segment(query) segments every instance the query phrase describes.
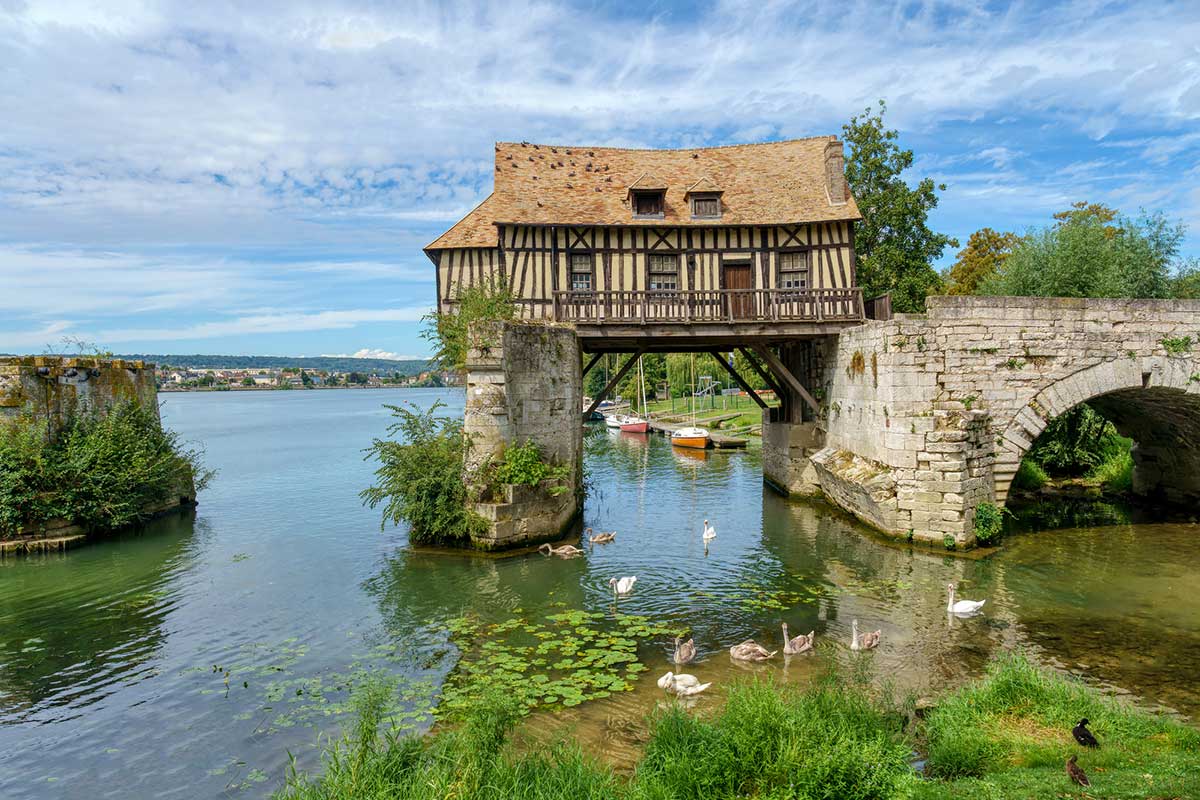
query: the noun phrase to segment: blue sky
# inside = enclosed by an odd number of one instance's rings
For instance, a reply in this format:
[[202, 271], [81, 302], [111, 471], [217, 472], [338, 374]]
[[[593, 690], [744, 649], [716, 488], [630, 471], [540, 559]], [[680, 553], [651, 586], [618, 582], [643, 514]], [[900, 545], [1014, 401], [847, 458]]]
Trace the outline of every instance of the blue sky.
[[1104, 202], [1124, 210], [1160, 210], [1190, 225], [1187, 254], [1200, 255], [1200, 3], [789, 3], [760, 0], [692, 4], [328, 2], [0, 1], [0, 351], [39, 352], [71, 335], [119, 352], [278, 354], [428, 353], [418, 321], [435, 300], [432, 268], [420, 249], [490, 191], [493, 140], [524, 140], [624, 146], [695, 146], [835, 133], [852, 114], [886, 97], [890, 122], [918, 156], [912, 178], [930, 175], [948, 185], [933, 225], [962, 239], [981, 226], [1022, 231], [1077, 200]]

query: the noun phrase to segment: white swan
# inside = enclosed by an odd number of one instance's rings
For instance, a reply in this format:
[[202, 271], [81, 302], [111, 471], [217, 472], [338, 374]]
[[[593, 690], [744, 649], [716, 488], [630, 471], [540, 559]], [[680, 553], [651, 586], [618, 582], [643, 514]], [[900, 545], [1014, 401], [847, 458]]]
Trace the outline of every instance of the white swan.
[[689, 638], [686, 642], [681, 642], [681, 637], [675, 637], [675, 647], [673, 659], [676, 664], [685, 664], [690, 662], [695, 658], [696, 650], [693, 639]]
[[658, 680], [657, 685], [662, 689], [673, 692], [679, 696], [689, 696], [701, 693], [711, 686], [711, 682], [702, 684], [695, 676], [688, 674], [676, 674], [669, 671]]
[[801, 635], [789, 638], [788, 627], [787, 623], [783, 621], [782, 626], [784, 642], [783, 651], [784, 655], [796, 655], [807, 651], [813, 648], [815, 637], [815, 631], [810, 632], [807, 636]]
[[609, 584], [613, 589], [615, 595], [627, 595], [632, 591], [637, 579], [636, 575], [618, 578], [611, 578]]
[[986, 599], [981, 601], [959, 600], [956, 603], [955, 596], [956, 588], [954, 583], [947, 583], [948, 595], [948, 599], [947, 612], [958, 615], [971, 615], [980, 612], [986, 602]]
[[852, 637], [850, 646], [852, 650], [863, 650], [872, 649], [878, 646], [881, 638], [881, 630], [877, 630], [872, 632], [865, 632], [860, 636], [858, 629], [858, 619], [852, 619]]
[[702, 537], [705, 544], [716, 538], [716, 532], [713, 526], [709, 525], [709, 521], [705, 518], [704, 523], [704, 528]]

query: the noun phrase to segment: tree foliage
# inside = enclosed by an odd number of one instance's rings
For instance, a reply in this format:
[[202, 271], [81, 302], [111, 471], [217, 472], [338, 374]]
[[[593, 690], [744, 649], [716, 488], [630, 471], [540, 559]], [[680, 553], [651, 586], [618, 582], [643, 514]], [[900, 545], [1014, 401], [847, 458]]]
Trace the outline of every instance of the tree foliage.
[[1194, 272], [1194, 265], [1182, 262], [1179, 257], [1185, 229], [1181, 223], [1169, 221], [1162, 213], [1144, 214], [1132, 219], [1100, 205], [1078, 203], [1069, 210], [1055, 215], [1056, 225], [1033, 230], [1017, 242], [1011, 254], [979, 288], [982, 294], [1031, 296], [1160, 298], [1169, 297], [1185, 287], [1181, 278]]
[[375, 439], [367, 452], [366, 459], [377, 459], [376, 484], [360, 492], [361, 499], [372, 508], [384, 503], [381, 529], [389, 520], [394, 524], [408, 522], [410, 541], [417, 544], [461, 544], [469, 540], [471, 534], [484, 528], [484, 521], [467, 507], [468, 494], [465, 468], [468, 445], [461, 420], [436, 415], [445, 404], [439, 401], [423, 412], [413, 405], [411, 410], [402, 406], [386, 405], [396, 420], [386, 429], [390, 439]]
[[175, 433], [163, 429], [155, 413], [135, 403], [123, 403], [102, 414], [95, 411], [75, 413], [53, 439], [48, 438], [44, 421], [24, 417], [0, 424], [0, 538], [19, 534], [23, 528], [62, 518], [93, 531], [110, 531], [144, 521], [157, 507], [203, 488], [213, 474], [201, 465], [201, 453], [183, 446]]
[[468, 334], [469, 327], [477, 322], [511, 320], [517, 316], [516, 297], [503, 280], [497, 279], [482, 282], [459, 290], [456, 294], [454, 308], [449, 311], [431, 313], [424, 318], [425, 328], [421, 335], [435, 347], [432, 362], [435, 368], [448, 371], [464, 371], [470, 346]]
[[864, 219], [856, 225], [855, 245], [858, 262], [858, 281], [867, 298], [891, 291], [894, 310], [901, 312], [921, 311], [927, 295], [935, 292], [942, 281], [932, 264], [947, 247], [958, 247], [958, 242], [949, 236], [935, 232], [928, 226], [928, 214], [938, 206], [938, 193], [946, 188], [927, 177], [910, 187], [902, 174], [913, 165], [913, 152], [898, 146], [898, 131], [887, 129], [884, 124], [885, 104], [881, 99], [877, 110], [868, 108], [844, 125], [844, 137], [851, 150], [846, 165], [846, 176]]
[[964, 249], [957, 254], [957, 259], [947, 274], [946, 293], [950, 295], [968, 295], [975, 294], [982, 283], [990, 278], [1004, 262], [1020, 239], [1016, 234], [1009, 232], [997, 232], [988, 226], [971, 234]]

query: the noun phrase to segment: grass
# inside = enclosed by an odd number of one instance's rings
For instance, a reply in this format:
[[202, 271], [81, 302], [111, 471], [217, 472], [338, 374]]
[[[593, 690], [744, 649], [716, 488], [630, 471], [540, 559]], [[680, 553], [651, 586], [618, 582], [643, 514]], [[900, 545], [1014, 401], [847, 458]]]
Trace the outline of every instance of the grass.
[[1045, 470], [1036, 462], [1030, 459], [1023, 459], [1020, 463], [1018, 470], [1013, 479], [1012, 486], [1017, 489], [1036, 490], [1044, 486], [1050, 479]]
[[1133, 460], [1130, 450], [1123, 450], [1112, 454], [1090, 471], [1088, 478], [1098, 482], [1106, 492], [1115, 493], [1127, 493], [1132, 491]]
[[[657, 800], [722, 800], [726, 798], [876, 800], [996, 800], [1011, 798], [1200, 798], [1200, 733], [1173, 720], [1125, 706], [1081, 684], [1043, 670], [1017, 654], [994, 661], [985, 678], [944, 696], [916, 730], [905, 731], [910, 715], [886, 696], [869, 692], [863, 681], [845, 681], [831, 672], [806, 689], [761, 680], [732, 686], [722, 711], [697, 717], [677, 704], [655, 714], [642, 758], [630, 776], [619, 776], [568, 740], [533, 753], [517, 753], [506, 740], [522, 710], [508, 692], [488, 690], [454, 722], [421, 739], [379, 730], [390, 687], [375, 683], [358, 690], [354, 700], [360, 716], [356, 728], [327, 749], [323, 775], [311, 778], [294, 770], [276, 800], [332, 800], [336, 798], [499, 800], [503, 798]], [[1102, 743], [1100, 750], [1083, 750], [1071, 739], [1070, 728], [1085, 715]], [[1062, 766], [1069, 754], [1078, 754], [1094, 785], [1086, 792], [1069, 781]], [[914, 750], [927, 753], [928, 779], [921, 780], [908, 766]]]
[[[1037, 668], [1022, 656], [1009, 656], [992, 663], [986, 678], [944, 697], [926, 719], [923, 731], [930, 775], [938, 779], [922, 782], [914, 796], [919, 800], [1047, 797], [1162, 798], [1200, 797], [1200, 732], [1162, 716], [1152, 715], [1114, 701], [1083, 685]], [[1084, 716], [1091, 721], [1090, 727], [1103, 744], [1099, 750], [1084, 750], [1073, 741], [1070, 728]], [[1074, 753], [1094, 785], [1087, 791], [1070, 783], [1064, 772], [1064, 761]]]

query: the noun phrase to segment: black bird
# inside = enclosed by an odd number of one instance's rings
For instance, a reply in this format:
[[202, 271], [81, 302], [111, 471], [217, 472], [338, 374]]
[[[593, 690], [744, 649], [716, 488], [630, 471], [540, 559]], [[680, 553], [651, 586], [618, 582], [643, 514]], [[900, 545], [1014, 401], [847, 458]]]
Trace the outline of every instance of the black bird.
[[1072, 734], [1078, 743], [1086, 747], [1097, 748], [1100, 746], [1098, 741], [1092, 733], [1087, 727], [1090, 721], [1084, 717], [1072, 730]]
[[1073, 782], [1081, 786], [1087, 787], [1090, 786], [1090, 781], [1084, 772], [1076, 763], [1077, 759], [1077, 755], [1072, 755], [1067, 761], [1065, 765], [1066, 772]]

